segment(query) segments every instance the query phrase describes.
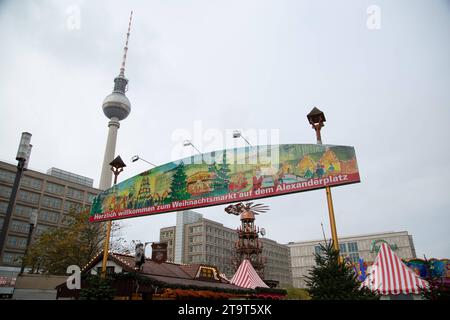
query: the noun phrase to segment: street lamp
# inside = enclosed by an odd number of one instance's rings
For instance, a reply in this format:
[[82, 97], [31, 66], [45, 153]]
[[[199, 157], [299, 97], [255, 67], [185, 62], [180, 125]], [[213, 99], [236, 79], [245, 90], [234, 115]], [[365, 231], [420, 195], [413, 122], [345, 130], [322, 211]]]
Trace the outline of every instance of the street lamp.
[[234, 130], [233, 133], [233, 138], [241, 138], [250, 146], [252, 145], [249, 142], [242, 134], [239, 130]]
[[184, 146], [189, 146], [189, 145], [193, 147], [200, 155], [202, 153], [194, 146], [190, 140], [184, 140], [183, 145]]
[[[111, 235], [112, 220], [108, 220], [107, 225], [106, 236], [104, 242], [104, 248], [102, 266], [102, 273], [101, 275], [104, 279], [106, 275], [106, 270], [107, 260], [109, 251], [110, 233]], [[118, 175], [122, 172], [124, 167], [126, 167], [125, 163], [123, 161], [120, 156], [117, 156], [113, 161], [109, 163], [113, 172], [114, 176], [114, 187], [117, 183], [117, 179]]]
[[32, 147], [32, 143], [31, 145], [30, 143], [27, 151], [26, 160], [24, 166], [25, 171], [27, 168], [28, 170], [28, 166], [31, 153], [33, 145]]
[[204, 157], [203, 159], [203, 154], [199, 151], [200, 150], [196, 148], [190, 140], [184, 140], [183, 145], [183, 146], [187, 147], [185, 146], [192, 146], [201, 156], [202, 164], [205, 164]]
[[137, 162], [135, 161], [141, 160], [155, 167], [156, 167], [156, 165], [142, 158], [138, 155], [134, 155], [136, 156], [133, 156], [131, 160], [133, 161], [131, 162]]
[[242, 137], [242, 133], [238, 130], [234, 130], [233, 133], [233, 138], [242, 138], [250, 147], [251, 145], [247, 139], [243, 136]]
[[21, 138], [16, 158], [18, 161], [16, 174], [7, 209], [5, 214], [4, 221], [2, 229], [0, 236], [0, 259], [2, 259], [4, 246], [6, 237], [8, 231], [13, 209], [15, 205], [17, 195], [20, 184], [20, 181], [24, 171], [25, 171], [27, 166], [27, 162], [30, 156], [31, 150], [31, 134], [27, 132], [22, 132]]
[[320, 110], [318, 108], [314, 107], [311, 112], [307, 115], [307, 118], [309, 122], [312, 126], [316, 133], [317, 144], [322, 144], [321, 135], [321, 129], [326, 121], [324, 113]]
[[[33, 209], [31, 213], [30, 219], [29, 222], [29, 231], [28, 235], [27, 242], [24, 254], [24, 258], [26, 257], [31, 241], [33, 230], [37, 223], [38, 214], [38, 210], [37, 209]], [[22, 259], [22, 264], [20, 272], [20, 274], [23, 274], [25, 266], [24, 259]]]
[[[316, 133], [317, 144], [322, 145], [321, 133], [321, 129], [324, 125], [325, 120], [326, 121], [324, 113], [320, 110], [318, 108], [314, 107], [311, 112], [307, 115], [307, 119], [312, 126]], [[331, 193], [331, 189], [328, 185], [326, 188], [326, 192], [328, 207], [330, 223], [332, 238], [333, 242], [333, 246], [335, 250], [339, 250], [339, 246], [336, 225], [332, 197]]]

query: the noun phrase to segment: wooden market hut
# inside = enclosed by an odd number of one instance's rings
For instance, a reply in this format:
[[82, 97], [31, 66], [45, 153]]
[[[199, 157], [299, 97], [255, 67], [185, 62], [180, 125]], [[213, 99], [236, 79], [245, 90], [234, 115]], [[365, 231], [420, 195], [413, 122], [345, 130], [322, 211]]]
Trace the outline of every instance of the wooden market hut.
[[[115, 299], [125, 300], [180, 299], [232, 299], [267, 298], [267, 291], [273, 291], [274, 289], [257, 288], [257, 290], [240, 287], [231, 283], [220, 275], [219, 271], [215, 266], [202, 264], [192, 264], [188, 265], [162, 261], [153, 256], [152, 259], [146, 258], [139, 271], [135, 269], [135, 256], [109, 252], [106, 274], [111, 281], [111, 286], [115, 291]], [[103, 252], [99, 252], [82, 270], [81, 290], [89, 285], [86, 280], [87, 275], [96, 275], [100, 274], [103, 256]], [[65, 282], [56, 287], [57, 293], [57, 299], [80, 299], [80, 290], [69, 290]]]

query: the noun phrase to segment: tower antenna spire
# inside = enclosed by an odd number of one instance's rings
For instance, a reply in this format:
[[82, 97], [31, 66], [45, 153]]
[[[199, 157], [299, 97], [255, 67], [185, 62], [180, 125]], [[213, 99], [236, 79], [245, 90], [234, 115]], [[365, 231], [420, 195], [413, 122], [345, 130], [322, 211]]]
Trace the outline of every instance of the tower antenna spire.
[[126, 40], [122, 62], [120, 70], [120, 76], [123, 76], [124, 78], [125, 67], [127, 54], [128, 48], [128, 43], [130, 34], [132, 19], [133, 11], [131, 11], [130, 16], [128, 29], [127, 33]]

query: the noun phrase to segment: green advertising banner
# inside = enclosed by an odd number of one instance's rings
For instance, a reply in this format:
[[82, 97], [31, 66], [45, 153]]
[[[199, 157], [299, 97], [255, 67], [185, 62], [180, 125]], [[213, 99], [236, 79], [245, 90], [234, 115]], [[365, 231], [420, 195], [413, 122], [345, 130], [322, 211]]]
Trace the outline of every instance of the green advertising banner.
[[283, 144], [230, 149], [211, 152], [186, 158], [159, 166], [128, 179], [99, 194], [93, 201], [90, 218], [92, 222], [128, 218], [191, 209], [299, 192], [321, 188], [360, 182], [358, 168], [354, 148], [349, 146], [306, 144]]

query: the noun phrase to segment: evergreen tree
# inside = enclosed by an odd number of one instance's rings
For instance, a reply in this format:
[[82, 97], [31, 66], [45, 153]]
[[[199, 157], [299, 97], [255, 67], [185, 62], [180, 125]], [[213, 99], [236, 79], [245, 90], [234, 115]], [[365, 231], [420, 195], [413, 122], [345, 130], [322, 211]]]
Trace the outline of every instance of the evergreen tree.
[[223, 156], [222, 165], [221, 163], [218, 170], [214, 164], [214, 167], [216, 175], [214, 180], [213, 183], [214, 190], [228, 189], [229, 184], [230, 180], [229, 173], [231, 170], [229, 169], [229, 165], [226, 160], [226, 151], [224, 151]]
[[208, 165], [208, 172], [213, 173], [215, 173], [216, 175], [217, 171], [216, 163], [215, 160], [212, 164]]
[[136, 208], [142, 208], [151, 206], [153, 203], [151, 193], [150, 183], [149, 182], [148, 177], [144, 177], [142, 180], [138, 193], [137, 192]]
[[80, 300], [111, 300], [114, 298], [115, 290], [111, 286], [111, 279], [107, 278], [103, 279], [100, 275], [89, 275], [86, 280], [86, 287], [80, 290]]
[[94, 214], [98, 213], [102, 213], [102, 201], [98, 196], [94, 198], [93, 201], [91, 212], [95, 213]]
[[186, 181], [187, 177], [185, 171], [184, 163], [182, 161], [176, 168], [176, 170], [174, 176], [173, 176], [170, 189], [171, 189], [170, 193], [170, 197], [171, 201], [188, 199], [189, 195], [186, 190], [187, 190], [187, 185]]
[[208, 172], [213, 174], [214, 178], [210, 186], [211, 186], [211, 190], [208, 194], [208, 196], [213, 196], [218, 194], [217, 190], [219, 187], [217, 183], [217, 178], [219, 174], [218, 171], [220, 170], [218, 170], [216, 162], [214, 161], [212, 164], [208, 165]]
[[350, 265], [340, 260], [339, 251], [334, 249], [330, 240], [325, 246], [320, 243], [320, 253], [314, 253], [316, 265], [310, 272], [309, 276], [306, 277], [307, 281], [308, 291], [313, 300], [374, 300], [379, 299], [379, 296], [366, 287], [361, 287], [361, 283], [357, 278], [356, 274]]
[[130, 209], [134, 208], [135, 198], [134, 200], [135, 194], [135, 189], [134, 185], [131, 185], [129, 189], [128, 195], [127, 208]]

